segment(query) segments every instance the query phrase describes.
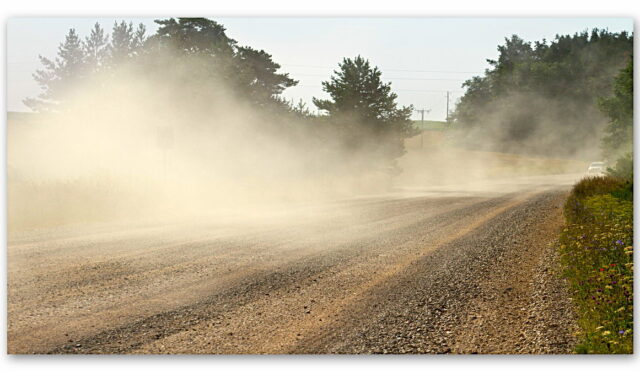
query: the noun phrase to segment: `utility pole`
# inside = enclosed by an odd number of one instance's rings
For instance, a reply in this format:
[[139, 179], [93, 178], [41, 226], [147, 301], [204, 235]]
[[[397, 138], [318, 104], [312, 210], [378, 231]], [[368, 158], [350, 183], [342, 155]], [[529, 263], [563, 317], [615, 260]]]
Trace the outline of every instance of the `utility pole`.
[[419, 147], [423, 148], [423, 141], [424, 123], [424, 118], [425, 110], [428, 114], [431, 110], [419, 109], [421, 110], [415, 110], [415, 111], [420, 113], [421, 115], [421, 146]]
[[421, 148], [423, 148], [423, 141], [424, 123], [424, 110], [425, 109], [421, 110]]
[[447, 91], [446, 98], [446, 121], [448, 124], [449, 120], [449, 101], [450, 93], [451, 92]]

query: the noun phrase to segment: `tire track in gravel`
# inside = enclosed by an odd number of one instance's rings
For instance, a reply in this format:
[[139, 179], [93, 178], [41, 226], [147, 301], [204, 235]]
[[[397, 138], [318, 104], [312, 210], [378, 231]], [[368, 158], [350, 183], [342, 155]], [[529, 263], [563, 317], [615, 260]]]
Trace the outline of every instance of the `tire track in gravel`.
[[[170, 284], [180, 277], [160, 279], [159, 286], [145, 287], [139, 282], [118, 279], [118, 275], [131, 276], [131, 272], [124, 271], [115, 273], [113, 278], [96, 276], [83, 295], [88, 303], [82, 305], [81, 311], [70, 305], [79, 301], [75, 285], [69, 288], [68, 298], [58, 298], [58, 304], [48, 309], [54, 313], [33, 313], [31, 307], [37, 311], [43, 310], [41, 302], [22, 303], [17, 296], [9, 296], [9, 346], [11, 352], [43, 352], [48, 345], [64, 343], [67, 339], [75, 345], [77, 340], [85, 338], [87, 334], [97, 334], [102, 330], [133, 322], [146, 314], [161, 313], [207, 297], [216, 292], [222, 292], [244, 282], [249, 283], [287, 266], [292, 261], [301, 260], [335, 250], [337, 245], [348, 246], [354, 236], [361, 236], [361, 245], [380, 233], [414, 223], [413, 219], [402, 221], [408, 214], [402, 214], [402, 208], [411, 202], [393, 202], [369, 203], [373, 211], [364, 211], [372, 223], [352, 226], [345, 225], [347, 242], [332, 238], [321, 227], [312, 239], [308, 238], [309, 228], [303, 228], [293, 234], [275, 235], [266, 240], [264, 234], [255, 234], [247, 240], [236, 240], [236, 249], [241, 258], [232, 262], [224, 252], [229, 246], [215, 248], [202, 256], [211, 260], [208, 266], [203, 263], [207, 276], [190, 275], [177, 286]], [[422, 213], [424, 220], [476, 203], [481, 199], [450, 199], [436, 200], [413, 200], [413, 205], [434, 207]], [[96, 308], [95, 303], [100, 297], [99, 289], [103, 289], [107, 278], [107, 283], [113, 281], [111, 294], [105, 292], [114, 302]], [[174, 267], [173, 262], [182, 256], [170, 256], [149, 257], [157, 264]], [[51, 280], [56, 280], [62, 285], [73, 283], [75, 278], [56, 274]], [[138, 275], [154, 274], [150, 278], [158, 283], [157, 268], [150, 272], [144, 271]], [[387, 204], [391, 204], [393, 216], [384, 218], [385, 212], [378, 209], [386, 209]], [[37, 289], [43, 291], [42, 296], [50, 294], [46, 285], [38, 285]], [[311, 250], [306, 250], [307, 245], [322, 245]], [[10, 288], [10, 293], [19, 292], [23, 289]], [[268, 231], [266, 236], [279, 229], [274, 228]], [[342, 258], [334, 261], [334, 265], [341, 263]], [[261, 245], [257, 251], [250, 246]], [[19, 317], [25, 318], [23, 323], [18, 323]], [[131, 261], [124, 261], [124, 265], [131, 265]], [[146, 245], [141, 248], [131, 247], [145, 251]], [[122, 304], [118, 297], [127, 302]], [[84, 279], [90, 273], [83, 273]], [[330, 230], [336, 227], [330, 224]]]
[[[419, 352], [472, 352], [453, 341], [473, 339], [455, 327], [455, 323], [466, 321], [475, 299], [487, 292], [488, 267], [502, 250], [494, 239], [508, 238], [534, 226], [529, 214], [539, 217], [542, 204], [555, 192], [544, 191], [552, 187], [539, 187], [526, 194], [515, 193], [502, 196], [388, 199], [336, 203], [331, 207], [341, 211], [334, 219], [329, 213], [322, 223], [300, 221], [282, 226], [275, 223], [244, 237], [225, 232], [228, 236], [194, 241], [190, 252], [180, 252], [180, 248], [155, 249], [152, 242], [131, 246], [132, 253], [120, 248], [117, 261], [104, 254], [105, 263], [122, 263], [122, 267], [102, 267], [113, 275], [99, 276], [65, 290], [66, 285], [88, 274], [81, 270], [78, 278], [56, 278], [60, 296], [52, 314], [36, 314], [18, 322], [20, 311], [28, 302], [13, 304], [10, 296], [8, 344], [10, 353], [324, 353]], [[87, 301], [88, 311], [80, 311], [68, 306], [80, 300]], [[45, 249], [43, 254], [66, 254], [65, 246]], [[193, 227], [193, 233], [216, 235], [202, 226]], [[36, 242], [29, 242], [27, 254], [39, 254]], [[106, 236], [90, 249], [100, 251], [100, 244], [110, 244]], [[68, 270], [76, 270], [78, 263], [69, 263]], [[70, 245], [71, 252], [81, 249], [78, 245]], [[40, 276], [44, 281], [54, 270]], [[146, 241], [141, 235], [133, 241]], [[516, 223], [518, 218], [529, 222]]]
[[307, 335], [286, 351], [292, 353], [568, 353], [572, 349], [575, 324], [571, 314], [571, 304], [562, 294], [567, 292], [557, 275], [547, 275], [544, 283], [540, 283], [538, 272], [547, 273], [553, 264], [549, 259], [549, 245], [557, 234], [561, 221], [560, 205], [564, 199], [564, 191], [545, 192], [498, 215], [475, 231], [450, 242], [431, 255], [425, 256], [403, 273], [371, 291], [368, 298], [346, 311], [333, 323]]
[[[336, 247], [334, 243], [320, 252], [310, 254], [306, 257], [300, 257], [287, 264], [277, 264], [255, 275], [248, 276], [231, 285], [226, 289], [195, 304], [167, 312], [157, 314], [137, 322], [133, 322], [122, 327], [106, 331], [95, 336], [72, 342], [62, 347], [52, 350], [52, 352], [132, 352], [157, 338], [163, 340], [169, 336], [183, 332], [197, 324], [212, 320], [215, 324], [222, 314], [228, 314], [245, 306], [260, 305], [265, 309], [257, 312], [265, 316], [272, 314], [277, 318], [266, 322], [260, 317], [247, 317], [240, 313], [237, 318], [240, 327], [246, 323], [255, 324], [259, 327], [267, 324], [276, 329], [281, 327], [284, 319], [278, 319], [278, 311], [274, 311], [273, 303], [287, 304], [285, 314], [297, 301], [289, 301], [302, 292], [308, 295], [331, 296], [333, 291], [325, 287], [323, 283], [350, 267], [360, 264], [361, 268], [367, 269], [367, 265], [362, 263], [362, 256], [368, 254], [369, 260], [380, 260], [379, 252], [388, 252], [389, 244], [394, 247], [413, 240], [416, 230], [437, 234], [460, 227], [466, 218], [474, 215], [471, 211], [483, 211], [497, 204], [503, 203], [508, 198], [501, 198], [485, 200], [470, 198], [460, 205], [449, 202], [447, 206], [441, 206], [432, 213], [424, 213], [423, 218], [417, 222], [412, 221], [390, 228], [390, 232], [395, 230], [395, 239], [381, 241], [379, 236], [384, 230], [373, 231], [373, 235], [359, 241], [352, 239]], [[256, 352], [255, 343], [251, 343], [215, 349], [205, 349], [209, 352], [233, 352]], [[218, 331], [217, 336], [224, 336], [238, 328], [229, 324], [231, 331]], [[257, 333], [257, 338], [269, 338], [269, 333]], [[178, 343], [170, 351], [178, 352]], [[378, 267], [383, 268], [386, 262], [379, 262]], [[345, 280], [354, 274], [347, 272]], [[155, 334], [151, 334], [149, 329], [154, 329]], [[190, 343], [187, 347], [196, 347]], [[163, 352], [159, 349], [152, 352]], [[432, 229], [426, 230], [426, 225]], [[355, 275], [352, 280], [358, 279]]]
[[[314, 329], [327, 328], [326, 324], [317, 320], [324, 318], [339, 317], [339, 314], [355, 304], [366, 303], [376, 303], [375, 296], [371, 296], [370, 292], [389, 280], [405, 271], [427, 255], [448, 245], [463, 237], [467, 236], [507, 211], [523, 204], [528, 200], [543, 192], [541, 189], [536, 191], [517, 196], [512, 200], [490, 211], [480, 218], [473, 221], [453, 234], [430, 243], [420, 251], [406, 257], [403, 261], [380, 274], [363, 286], [353, 290], [353, 295], [331, 304], [321, 315], [302, 325], [290, 326], [290, 328], [301, 330], [305, 333], [314, 333]], [[292, 353], [306, 348], [297, 346], [302, 343], [297, 339], [289, 338], [285, 343], [284, 352]], [[267, 353], [283, 352], [281, 343], [280, 350], [273, 350], [267, 349]], [[324, 338], [315, 336], [308, 338], [316, 340], [311, 345]]]

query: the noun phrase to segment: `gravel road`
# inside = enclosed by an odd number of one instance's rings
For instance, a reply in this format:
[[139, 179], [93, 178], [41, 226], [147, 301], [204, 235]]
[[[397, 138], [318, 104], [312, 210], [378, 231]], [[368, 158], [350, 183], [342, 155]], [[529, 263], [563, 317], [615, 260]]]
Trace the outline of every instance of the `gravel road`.
[[456, 189], [405, 190], [392, 194], [283, 208], [271, 207], [268, 213], [203, 217], [193, 221], [92, 225], [12, 233], [8, 242], [8, 353], [482, 353], [571, 353], [574, 342], [575, 323], [564, 281], [559, 279], [553, 244], [562, 223], [561, 206], [575, 176], [549, 176]]

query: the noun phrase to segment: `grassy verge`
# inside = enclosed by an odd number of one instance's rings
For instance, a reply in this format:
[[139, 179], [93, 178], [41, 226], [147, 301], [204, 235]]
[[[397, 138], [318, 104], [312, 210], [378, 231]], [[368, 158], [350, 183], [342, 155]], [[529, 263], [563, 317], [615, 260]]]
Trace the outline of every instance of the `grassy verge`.
[[448, 123], [445, 121], [440, 121], [426, 120], [423, 122], [420, 120], [414, 120], [413, 123], [415, 128], [419, 129], [420, 130], [438, 130], [436, 131], [444, 130], [448, 128]]
[[580, 353], [619, 354], [633, 353], [633, 217], [632, 184], [623, 180], [610, 177], [586, 178], [575, 185], [565, 205], [565, 214], [567, 225], [560, 237], [560, 248], [561, 262], [570, 285], [578, 314], [578, 321], [581, 331], [576, 351]]
[[31, 229], [56, 227], [71, 224], [105, 222], [123, 218], [138, 216], [142, 211], [148, 209], [150, 203], [141, 192], [134, 192], [133, 188], [108, 177], [82, 178], [64, 181], [45, 181], [40, 182], [25, 180], [20, 180], [18, 176], [10, 174], [7, 184], [7, 227], [10, 232]]

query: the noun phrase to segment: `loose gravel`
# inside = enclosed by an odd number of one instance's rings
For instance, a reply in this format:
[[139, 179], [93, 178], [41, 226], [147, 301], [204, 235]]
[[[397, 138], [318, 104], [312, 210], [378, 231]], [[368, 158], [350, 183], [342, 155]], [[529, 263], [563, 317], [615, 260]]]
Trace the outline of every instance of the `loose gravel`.
[[207, 224], [169, 229], [150, 227], [116, 235], [109, 233], [69, 238], [28, 237], [9, 244], [9, 353], [483, 353], [568, 353], [573, 349], [575, 322], [564, 282], [559, 277], [553, 241], [562, 223], [561, 208], [566, 189], [548, 186], [531, 193], [465, 196], [377, 199], [337, 204], [319, 215], [315, 213], [253, 226]]

